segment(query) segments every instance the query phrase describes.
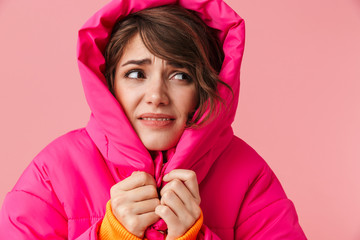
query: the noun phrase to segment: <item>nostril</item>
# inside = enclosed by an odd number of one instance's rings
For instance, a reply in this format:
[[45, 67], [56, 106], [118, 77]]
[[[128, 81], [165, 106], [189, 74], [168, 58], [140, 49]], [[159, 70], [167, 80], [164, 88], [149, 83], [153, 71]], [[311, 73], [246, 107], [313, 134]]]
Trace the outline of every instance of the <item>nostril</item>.
[[147, 103], [157, 105], [155, 106], [162, 105], [167, 105], [169, 103], [169, 99], [167, 95], [163, 93], [153, 93], [147, 96], [149, 97], [146, 100]]

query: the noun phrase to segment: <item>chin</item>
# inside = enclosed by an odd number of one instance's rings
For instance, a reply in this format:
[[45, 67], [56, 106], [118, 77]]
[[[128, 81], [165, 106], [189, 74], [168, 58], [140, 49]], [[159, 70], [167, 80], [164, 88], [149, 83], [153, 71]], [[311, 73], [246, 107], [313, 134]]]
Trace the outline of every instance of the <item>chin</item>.
[[152, 151], [165, 151], [170, 149], [177, 145], [179, 138], [175, 138], [171, 139], [164, 137], [166, 136], [161, 136], [151, 137], [147, 136], [147, 138], [142, 139], [140, 138], [147, 150]]
[[161, 143], [157, 143], [151, 142], [153, 143], [143, 143], [147, 150], [152, 151], [165, 151], [170, 149], [176, 145], [177, 144]]
[[165, 151], [170, 149], [176, 146], [183, 132], [184, 131], [156, 131], [152, 131], [148, 132], [142, 131], [144, 132], [140, 132], [139, 136], [141, 141], [148, 151]]

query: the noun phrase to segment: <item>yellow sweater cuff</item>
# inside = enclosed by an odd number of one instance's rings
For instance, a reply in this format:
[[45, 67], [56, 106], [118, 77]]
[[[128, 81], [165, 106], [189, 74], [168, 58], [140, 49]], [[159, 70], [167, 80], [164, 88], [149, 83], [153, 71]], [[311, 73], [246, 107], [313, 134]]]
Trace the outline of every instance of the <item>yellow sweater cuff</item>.
[[99, 235], [99, 239], [102, 240], [125, 239], [128, 240], [141, 240], [141, 238], [139, 238], [131, 233], [127, 231], [127, 229], [121, 225], [121, 224], [112, 213], [111, 205], [109, 200], [107, 203], [106, 208], [106, 212], [104, 218], [100, 227]]
[[[125, 239], [123, 240], [141, 240], [141, 239], [129, 232], [128, 232], [126, 228], [121, 225], [121, 224], [112, 213], [111, 205], [109, 199], [106, 206], [106, 212], [99, 231], [99, 239], [102, 240]], [[195, 240], [202, 226], [203, 222], [203, 213], [201, 212], [199, 219], [195, 223], [185, 234], [176, 240]]]
[[196, 239], [199, 232], [202, 226], [203, 222], [203, 215], [202, 211], [201, 211], [199, 219], [195, 222], [193, 226], [182, 236], [176, 239], [179, 240], [194, 240]]

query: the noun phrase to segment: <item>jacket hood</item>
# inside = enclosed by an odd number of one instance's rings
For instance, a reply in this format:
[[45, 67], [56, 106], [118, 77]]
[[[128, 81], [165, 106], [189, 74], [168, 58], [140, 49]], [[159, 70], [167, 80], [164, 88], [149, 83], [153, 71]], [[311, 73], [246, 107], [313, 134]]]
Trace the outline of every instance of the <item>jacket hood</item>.
[[[234, 135], [231, 126], [235, 116], [240, 88], [240, 68], [244, 47], [244, 21], [226, 4], [220, 0], [149, 0], [145, 1], [133, 0], [113, 0], [106, 5], [91, 17], [79, 31], [78, 48], [78, 65], [86, 98], [92, 113], [86, 128], [90, 136], [106, 160], [110, 162], [115, 172], [114, 181], [118, 181], [130, 175], [134, 171], [145, 171], [155, 176], [159, 184], [163, 175], [174, 169], [190, 169], [196, 172], [199, 183], [203, 180], [213, 163], [228, 145]], [[158, 152], [157, 156], [154, 161], [151, 156], [132, 127], [119, 103], [107, 88], [106, 80], [103, 74], [105, 63], [103, 53], [116, 21], [132, 13], [147, 8], [171, 4], [177, 4], [187, 9], [196, 11], [207, 25], [220, 31], [218, 36], [222, 44], [225, 56], [219, 78], [232, 87], [234, 94], [232, 101], [228, 90], [221, 83], [218, 87], [220, 95], [225, 101], [227, 107], [222, 109], [219, 117], [203, 127], [195, 129], [186, 129], [175, 148], [166, 151], [168, 162], [163, 166], [162, 162], [163, 152]]]

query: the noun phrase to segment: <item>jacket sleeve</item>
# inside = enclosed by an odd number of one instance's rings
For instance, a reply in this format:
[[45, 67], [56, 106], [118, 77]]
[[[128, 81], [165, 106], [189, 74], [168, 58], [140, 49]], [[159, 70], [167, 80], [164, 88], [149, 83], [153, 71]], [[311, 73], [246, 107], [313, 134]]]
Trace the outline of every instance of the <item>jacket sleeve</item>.
[[100, 240], [99, 235], [98, 237], [98, 232], [100, 228], [102, 221], [102, 219], [93, 225], [82, 234], [78, 237], [77, 236], [76, 240]]
[[294, 205], [286, 196], [280, 183], [268, 165], [265, 165], [261, 172], [250, 185], [244, 199], [237, 221], [235, 228], [235, 239], [240, 239], [244, 240], [249, 239], [255, 240], [260, 239], [275, 240], [282, 239], [305, 240], [306, 237], [299, 224], [297, 214]]
[[0, 218], [0, 239], [15, 239], [19, 240], [32, 239], [67, 239], [67, 222], [61, 211], [41, 197], [34, 193], [21, 190], [14, 190], [6, 195], [2, 208]]
[[[68, 220], [62, 204], [58, 199], [52, 188], [49, 178], [44, 174], [43, 167], [39, 167], [35, 162], [32, 162], [22, 175], [12, 191], [8, 193], [4, 200], [0, 214], [0, 239], [18, 240], [41, 239], [52, 239], [57, 240], [64, 239], [68, 239]], [[97, 230], [100, 224], [97, 222], [76, 239], [82, 240], [89, 239], [93, 240], [97, 239]]]

